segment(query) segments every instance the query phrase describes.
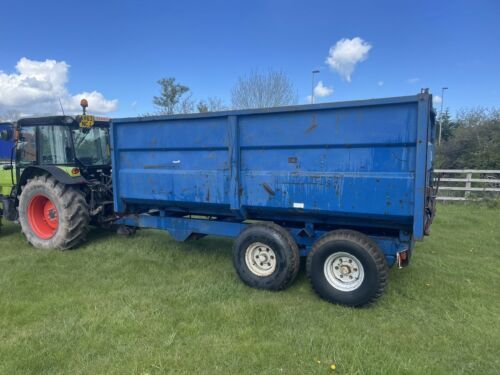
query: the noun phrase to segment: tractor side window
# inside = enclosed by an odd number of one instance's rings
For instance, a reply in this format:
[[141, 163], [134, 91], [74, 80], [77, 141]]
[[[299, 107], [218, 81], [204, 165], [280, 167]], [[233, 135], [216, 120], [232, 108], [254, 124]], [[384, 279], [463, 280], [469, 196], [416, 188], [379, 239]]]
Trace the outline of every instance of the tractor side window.
[[41, 163], [44, 164], [70, 164], [74, 163], [74, 157], [71, 140], [70, 130], [68, 127], [60, 126], [39, 126], [40, 153]]
[[20, 133], [19, 138], [17, 144], [17, 158], [21, 164], [32, 164], [36, 162], [36, 127], [24, 127], [20, 129]]

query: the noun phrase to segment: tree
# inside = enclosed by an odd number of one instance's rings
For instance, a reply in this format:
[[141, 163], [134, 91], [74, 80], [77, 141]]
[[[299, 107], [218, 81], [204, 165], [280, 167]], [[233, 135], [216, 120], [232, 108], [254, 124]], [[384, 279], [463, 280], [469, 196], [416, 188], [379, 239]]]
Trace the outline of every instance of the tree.
[[231, 92], [231, 101], [233, 109], [259, 108], [276, 107], [297, 104], [298, 96], [293, 84], [286, 74], [282, 71], [269, 70], [266, 74], [255, 71], [246, 76], [240, 77]]
[[223, 102], [220, 98], [213, 97], [209, 97], [206, 101], [204, 100], [200, 100], [197, 105], [197, 108], [198, 112], [202, 113], [211, 112], [222, 111], [227, 109]]
[[496, 109], [489, 110], [482, 108], [477, 108], [472, 110], [460, 111], [457, 115], [456, 124], [452, 129], [451, 136], [437, 148], [436, 162], [436, 166], [440, 168], [453, 169], [500, 169], [500, 110]]
[[208, 106], [206, 102], [204, 100], [200, 100], [197, 105], [197, 109], [199, 113], [204, 113], [209, 112]]
[[458, 126], [457, 122], [452, 121], [451, 116], [447, 108], [444, 112], [439, 115], [436, 121], [436, 138], [439, 139], [439, 130], [441, 126], [441, 142], [444, 142], [448, 140], [452, 137], [454, 131]]
[[157, 82], [161, 87], [161, 92], [160, 96], [154, 96], [153, 101], [154, 105], [158, 107], [161, 114], [166, 114], [168, 115], [178, 113], [192, 113], [195, 105], [191, 99], [191, 95], [189, 87], [176, 83], [176, 79], [173, 77], [159, 79]]

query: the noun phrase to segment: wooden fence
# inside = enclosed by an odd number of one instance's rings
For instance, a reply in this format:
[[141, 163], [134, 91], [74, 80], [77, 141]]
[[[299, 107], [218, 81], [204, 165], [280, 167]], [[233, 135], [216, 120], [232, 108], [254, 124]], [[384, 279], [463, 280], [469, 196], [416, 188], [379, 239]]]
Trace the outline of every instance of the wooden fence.
[[441, 201], [460, 201], [490, 199], [496, 199], [500, 198], [500, 170], [460, 170], [436, 169], [434, 172], [435, 185], [439, 181], [439, 187], [437, 199]]

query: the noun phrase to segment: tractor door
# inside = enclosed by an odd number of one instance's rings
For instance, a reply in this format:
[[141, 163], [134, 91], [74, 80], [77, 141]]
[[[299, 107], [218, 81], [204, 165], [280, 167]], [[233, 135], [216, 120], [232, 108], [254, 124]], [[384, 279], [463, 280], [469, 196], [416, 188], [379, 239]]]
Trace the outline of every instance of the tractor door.
[[19, 133], [17, 145], [16, 150], [16, 163], [19, 169], [27, 166], [37, 164], [37, 157], [36, 126], [27, 126], [19, 128]]
[[46, 125], [42, 126], [38, 126], [39, 152], [39, 165], [51, 165], [66, 166], [75, 164], [75, 160], [71, 136], [71, 131], [68, 126], [60, 125]]

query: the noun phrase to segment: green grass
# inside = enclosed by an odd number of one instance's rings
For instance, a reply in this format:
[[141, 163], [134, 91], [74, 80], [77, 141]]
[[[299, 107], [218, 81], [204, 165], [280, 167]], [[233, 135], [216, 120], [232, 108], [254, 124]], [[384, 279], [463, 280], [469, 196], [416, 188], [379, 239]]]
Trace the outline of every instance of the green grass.
[[410, 267], [402, 270], [391, 269], [389, 288], [378, 304], [366, 309], [352, 309], [329, 304], [319, 299], [312, 291], [302, 269], [298, 279], [288, 291], [275, 293], [250, 289], [240, 282], [231, 266], [231, 240], [211, 238], [185, 243], [174, 242], [165, 232], [141, 231], [132, 239], [94, 230], [89, 242], [75, 251], [61, 252], [36, 250], [27, 245], [17, 226], [6, 223], [0, 236], [0, 374], [28, 373], [149, 374], [172, 372], [179, 373], [242, 373], [329, 374], [331, 362], [337, 365], [336, 373], [498, 373], [500, 366], [500, 210], [476, 206], [447, 205], [440, 207], [430, 237], [418, 244]]

